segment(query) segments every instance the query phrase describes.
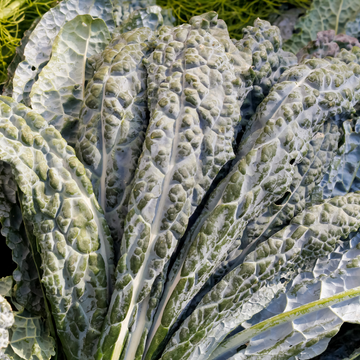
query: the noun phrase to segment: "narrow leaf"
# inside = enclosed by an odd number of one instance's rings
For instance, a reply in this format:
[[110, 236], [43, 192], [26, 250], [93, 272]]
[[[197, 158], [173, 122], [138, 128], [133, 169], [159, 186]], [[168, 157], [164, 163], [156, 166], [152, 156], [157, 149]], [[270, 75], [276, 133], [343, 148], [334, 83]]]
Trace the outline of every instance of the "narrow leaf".
[[112, 289], [113, 258], [112, 243], [108, 227], [94, 195], [90, 180], [87, 178], [85, 168], [76, 157], [74, 151], [61, 136], [59, 132], [51, 126], [37, 113], [7, 97], [0, 97], [0, 127], [2, 134], [0, 141], [0, 159], [10, 165], [17, 185], [21, 191], [21, 205], [23, 218], [34, 226], [34, 233], [41, 256], [43, 275], [42, 279], [51, 308], [58, 334], [68, 358], [75, 359], [91, 358], [96, 346]]
[[[146, 321], [151, 321], [151, 313], [156, 303], [150, 297], [151, 288], [157, 276], [166, 270], [170, 258], [186, 228], [190, 216], [199, 204], [221, 167], [234, 156], [232, 146], [235, 125], [239, 122], [241, 102], [246, 93], [240, 78], [235, 76], [241, 64], [232, 65], [230, 52], [226, 52], [223, 45], [225, 28], [217, 39], [210, 33], [217, 23], [216, 12], [194, 18], [187, 24], [175, 28], [165, 27], [160, 29], [156, 48], [147, 62], [148, 70], [148, 90], [150, 114], [150, 121], [129, 201], [129, 211], [126, 218], [120, 258], [117, 269], [117, 280], [102, 336], [97, 359], [118, 359], [122, 351], [125, 360], [141, 356], [137, 351], [139, 345], [141, 350], [148, 330]], [[248, 66], [239, 55], [238, 60], [247, 71]], [[228, 47], [235, 54], [237, 50], [233, 45]], [[229, 46], [231, 41], [227, 35]]]
[[[357, 64], [346, 64], [338, 60], [313, 59], [286, 71], [267, 97], [258, 108], [254, 118], [252, 132], [241, 145], [233, 168], [223, 181], [215, 189], [200, 216], [187, 235], [184, 246], [169, 275], [167, 285], [156, 315], [150, 337], [152, 341], [149, 346], [152, 352], [164, 345], [169, 332], [189, 303], [202, 287], [224, 258], [227, 252], [241, 236], [247, 224], [267, 207], [284, 196], [290, 188], [297, 164], [301, 162], [309, 149], [309, 142], [317, 133], [325, 120], [339, 111], [347, 114], [360, 97], [358, 92], [360, 68]], [[333, 90], [333, 83], [337, 84], [336, 91]]]

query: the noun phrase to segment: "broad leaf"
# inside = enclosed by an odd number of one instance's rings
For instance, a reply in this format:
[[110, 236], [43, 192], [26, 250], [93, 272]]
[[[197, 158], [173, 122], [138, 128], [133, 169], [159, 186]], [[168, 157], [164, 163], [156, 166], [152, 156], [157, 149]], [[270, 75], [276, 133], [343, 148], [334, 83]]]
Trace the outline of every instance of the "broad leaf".
[[17, 102], [22, 102], [28, 106], [32, 105], [29, 97], [32, 87], [43, 68], [49, 61], [51, 56], [53, 43], [60, 30], [65, 23], [73, 19], [78, 15], [84, 15], [88, 14], [95, 18], [99, 18], [103, 19], [111, 32], [114, 28], [114, 23], [112, 9], [112, 5], [110, 0], [66, 0], [60, 2], [57, 6], [48, 11], [41, 19], [32, 33], [24, 51], [24, 60], [19, 65], [16, 70], [13, 82], [13, 97]]
[[32, 88], [30, 95], [32, 108], [45, 118], [48, 122], [61, 132], [70, 145], [75, 144], [77, 132], [79, 116], [82, 103], [84, 99], [85, 87], [85, 69], [86, 59], [91, 56], [102, 52], [110, 39], [110, 35], [107, 27], [105, 23], [102, 19], [94, 19], [89, 15], [79, 15], [68, 22], [62, 27], [53, 44], [51, 59], [41, 72], [38, 79]]
[[55, 340], [50, 336], [49, 331], [44, 322], [40, 317], [34, 317], [25, 312], [23, 313], [16, 313], [14, 317], [14, 323], [9, 331], [9, 344], [5, 353], [10, 356], [12, 360], [50, 360], [52, 356], [56, 355], [55, 350]]
[[360, 2], [356, 0], [314, 0], [312, 3], [310, 8], [304, 16], [300, 17], [295, 26], [296, 33], [291, 38], [285, 42], [284, 47], [287, 50], [296, 54], [299, 50], [311, 41], [316, 39], [316, 35], [320, 31], [335, 29], [335, 34], [344, 33], [347, 22], [355, 20], [356, 15], [360, 10]]

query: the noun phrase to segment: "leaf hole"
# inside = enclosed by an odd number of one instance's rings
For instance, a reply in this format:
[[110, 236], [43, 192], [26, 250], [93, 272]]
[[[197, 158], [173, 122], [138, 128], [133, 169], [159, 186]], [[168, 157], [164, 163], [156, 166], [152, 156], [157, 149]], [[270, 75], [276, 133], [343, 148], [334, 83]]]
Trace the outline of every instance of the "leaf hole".
[[291, 194], [289, 191], [285, 193], [281, 198], [276, 201], [275, 202], [274, 204], [279, 206], [285, 204], [288, 200]]
[[247, 346], [248, 345], [244, 344], [242, 345], [235, 350], [238, 352], [242, 350], [247, 348]]
[[293, 165], [295, 163], [295, 159], [291, 159], [293, 160], [290, 160], [290, 165]]
[[74, 87], [75, 90], [79, 89], [80, 87], [79, 83], [78, 85], [77, 83]]
[[285, 283], [286, 279], [284, 278], [280, 278], [280, 281], [282, 284]]
[[32, 71], [35, 71], [36, 69], [35, 65], [34, 67], [33, 65], [31, 68]]

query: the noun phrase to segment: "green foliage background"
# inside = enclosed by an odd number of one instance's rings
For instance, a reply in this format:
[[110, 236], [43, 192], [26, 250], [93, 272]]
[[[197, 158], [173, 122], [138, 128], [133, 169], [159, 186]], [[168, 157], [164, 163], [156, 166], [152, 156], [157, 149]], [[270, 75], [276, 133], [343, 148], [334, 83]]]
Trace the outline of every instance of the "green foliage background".
[[[289, 6], [293, 7], [308, 8], [312, 0], [200, 0], [157, 0], [157, 4], [165, 8], [171, 8], [178, 23], [187, 22], [192, 16], [201, 14], [212, 10], [218, 12], [220, 18], [226, 21], [231, 36], [237, 39], [241, 37], [241, 30], [244, 26], [251, 25], [257, 17], [265, 19], [274, 14], [280, 13]], [[59, 2], [55, 0], [0, 0], [0, 85], [6, 82], [7, 74], [7, 68], [15, 55], [16, 47], [19, 45], [24, 33], [31, 25], [36, 18], [42, 15]]]
[[221, 19], [226, 22], [231, 37], [238, 39], [243, 35], [241, 31], [244, 26], [252, 25], [256, 18], [260, 18], [264, 20], [268, 19], [270, 15], [279, 14], [289, 7], [295, 7], [308, 9], [312, 0], [157, 0], [157, 4], [165, 8], [171, 8], [175, 17], [179, 23], [188, 22], [192, 16], [200, 15], [209, 11], [216, 11]]
[[21, 38], [26, 30], [30, 27], [32, 23], [37, 17], [41, 16], [59, 2], [52, 0], [0, 0], [0, 84], [5, 83], [7, 76], [7, 67], [15, 55], [16, 47], [19, 46]]

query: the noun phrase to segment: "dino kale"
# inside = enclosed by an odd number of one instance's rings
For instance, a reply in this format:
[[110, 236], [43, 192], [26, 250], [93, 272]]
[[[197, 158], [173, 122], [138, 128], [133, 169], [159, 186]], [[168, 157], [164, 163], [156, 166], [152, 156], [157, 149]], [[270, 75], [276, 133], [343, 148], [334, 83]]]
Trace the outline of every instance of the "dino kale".
[[163, 10], [152, 1], [64, 0], [51, 10], [28, 31], [11, 69], [13, 76], [0, 99], [0, 228], [16, 264], [16, 271], [0, 280], [0, 357], [11, 360], [91, 360], [203, 360], [275, 358], [308, 359], [321, 354], [344, 322], [360, 323], [360, 139], [360, 81], [359, 4], [355, 0], [314, 1], [308, 12], [298, 21], [296, 34], [283, 45], [280, 29], [259, 18], [243, 30], [242, 40], [231, 39], [227, 26], [214, 11], [192, 17], [189, 22], [174, 27], [172, 14]]

